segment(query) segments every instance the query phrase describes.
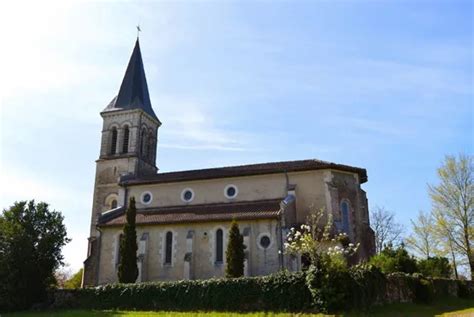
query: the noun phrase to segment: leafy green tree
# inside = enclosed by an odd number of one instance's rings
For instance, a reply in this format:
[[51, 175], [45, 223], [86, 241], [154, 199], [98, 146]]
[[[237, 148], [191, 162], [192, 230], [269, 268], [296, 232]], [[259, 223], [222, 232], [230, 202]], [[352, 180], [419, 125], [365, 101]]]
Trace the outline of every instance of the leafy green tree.
[[452, 269], [449, 262], [447, 258], [443, 257], [429, 257], [429, 258], [418, 261], [418, 266], [420, 274], [421, 272], [424, 276], [435, 277], [440, 277], [447, 278], [451, 277]]
[[76, 289], [81, 287], [82, 278], [83, 272], [83, 268], [82, 268], [77, 272], [69, 279], [64, 283], [64, 288], [72, 289]]
[[47, 290], [55, 285], [55, 272], [63, 263], [62, 247], [70, 241], [67, 237], [66, 228], [63, 222], [64, 218], [59, 211], [50, 211], [47, 203], [41, 202], [37, 204], [32, 200], [28, 202], [24, 201], [17, 202], [8, 209], [4, 209], [0, 215], [0, 310], [19, 309], [29, 308], [32, 304], [44, 301], [47, 295]]
[[229, 234], [229, 239], [226, 252], [226, 277], [239, 277], [243, 276], [244, 270], [244, 259], [245, 255], [244, 252], [245, 246], [243, 242], [243, 237], [240, 233], [238, 225], [236, 221], [234, 220], [231, 225], [231, 228]]
[[408, 248], [412, 250], [418, 255], [426, 259], [438, 253], [438, 246], [439, 242], [435, 235], [434, 230], [435, 220], [431, 214], [427, 214], [420, 211], [416, 220], [411, 220], [413, 230], [411, 235], [405, 240]]
[[453, 249], [451, 250], [453, 254], [458, 253], [467, 258], [471, 272], [471, 279], [474, 278], [474, 188], [473, 175], [474, 165], [472, 156], [460, 154], [458, 157], [452, 156], [446, 156], [444, 163], [437, 171], [440, 182], [436, 185], [429, 185], [429, 193], [433, 203], [435, 216], [437, 220], [437, 230], [441, 232], [444, 236], [449, 236]]
[[384, 273], [402, 272], [409, 273], [413, 273], [418, 272], [417, 262], [415, 258], [409, 255], [402, 243], [396, 250], [390, 245], [386, 246], [382, 251], [382, 252], [374, 256], [370, 259], [369, 263], [379, 268]]
[[137, 254], [138, 245], [137, 247], [136, 220], [136, 216], [135, 197], [130, 197], [129, 206], [126, 212], [126, 218], [127, 222], [124, 227], [123, 234], [120, 244], [120, 249], [119, 253], [120, 255], [118, 273], [119, 282], [124, 283], [134, 283], [138, 277]]

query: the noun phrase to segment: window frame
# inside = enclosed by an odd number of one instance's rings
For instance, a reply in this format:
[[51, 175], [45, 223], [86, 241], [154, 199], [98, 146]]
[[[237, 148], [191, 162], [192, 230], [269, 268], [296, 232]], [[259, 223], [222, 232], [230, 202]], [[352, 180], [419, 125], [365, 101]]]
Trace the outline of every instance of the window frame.
[[[163, 265], [168, 266], [172, 266], [173, 262], [173, 249], [174, 235], [172, 231], [167, 231], [164, 237], [164, 248], [163, 261]], [[169, 236], [171, 240], [169, 242]]]
[[[216, 265], [220, 265], [224, 264], [224, 229], [220, 228], [215, 229], [214, 249], [215, 254], [214, 258], [214, 262]], [[218, 232], [220, 232], [220, 243], [221, 245], [219, 246]], [[220, 259], [218, 259], [218, 255], [220, 255]]]
[[110, 155], [114, 155], [117, 153], [118, 139], [118, 130], [115, 126], [111, 128], [110, 145]]
[[[151, 203], [153, 200], [153, 195], [150, 191], [146, 191], [142, 193], [140, 197], [140, 200], [142, 204], [147, 205], [151, 204]], [[147, 202], [144, 201], [145, 194], [146, 196], [147, 194], [150, 195], [150, 200]]]
[[[257, 247], [261, 250], [268, 250], [272, 247], [274, 242], [270, 233], [268, 232], [262, 232], [257, 236], [256, 243], [257, 243]], [[270, 243], [266, 248], [261, 245], [261, 239], [264, 237], [268, 237], [270, 241]]]
[[[186, 203], [189, 203], [193, 201], [195, 197], [195, 195], [194, 191], [190, 188], [186, 188], [182, 190], [181, 195], [181, 200]], [[191, 195], [192, 195], [190, 199], [188, 200], [185, 199], [185, 193], [189, 191], [190, 193], [191, 191]]]
[[[224, 194], [227, 199], [235, 199], [238, 195], [239, 191], [237, 186], [233, 184], [229, 184], [225, 186], [224, 190]], [[233, 196], [229, 196], [227, 192], [230, 188], [234, 188], [235, 190], [235, 194]]]
[[130, 129], [128, 125], [125, 125], [123, 128], [123, 135], [122, 142], [123, 140], [122, 149], [122, 153], [129, 153], [130, 132]]

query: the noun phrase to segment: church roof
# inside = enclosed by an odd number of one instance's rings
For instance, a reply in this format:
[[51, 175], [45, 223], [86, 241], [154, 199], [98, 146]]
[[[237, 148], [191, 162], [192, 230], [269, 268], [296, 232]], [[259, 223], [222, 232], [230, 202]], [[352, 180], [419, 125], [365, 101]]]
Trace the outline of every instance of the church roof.
[[175, 182], [208, 179], [234, 177], [292, 172], [327, 169], [332, 169], [359, 174], [361, 184], [367, 181], [367, 173], [366, 169], [345, 165], [313, 159], [307, 160], [285, 161], [234, 166], [215, 168], [202, 169], [172, 172], [160, 173], [149, 176], [143, 176], [139, 178], [131, 179], [125, 179], [121, 181], [121, 185], [132, 185], [147, 184]]
[[153, 110], [150, 99], [147, 84], [138, 37], [135, 44], [135, 45], [118, 94], [103, 111], [104, 112], [117, 111], [122, 110], [141, 109], [149, 115], [158, 121], [159, 120]]
[[[273, 200], [265, 200], [245, 202], [217, 203], [211, 204], [189, 205], [148, 208], [137, 210], [136, 221], [136, 225], [168, 224], [179, 223], [222, 221], [243, 220], [268, 219], [277, 218], [280, 210], [280, 203], [283, 199], [275, 199]], [[116, 212], [112, 215], [105, 214], [99, 218], [99, 226], [123, 226], [126, 222], [125, 210], [123, 207], [120, 211]]]

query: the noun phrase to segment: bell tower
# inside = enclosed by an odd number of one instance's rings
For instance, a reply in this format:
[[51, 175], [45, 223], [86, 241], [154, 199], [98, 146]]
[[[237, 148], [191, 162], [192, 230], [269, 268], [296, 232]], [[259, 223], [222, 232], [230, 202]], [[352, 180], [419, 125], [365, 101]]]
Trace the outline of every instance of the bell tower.
[[158, 170], [156, 163], [156, 156], [158, 136], [158, 129], [161, 124], [152, 107], [149, 94], [138, 37], [117, 96], [112, 100], [100, 114], [103, 119], [100, 153], [99, 158], [96, 162], [96, 172], [94, 188], [88, 253], [88, 257], [85, 263], [83, 285], [96, 285], [95, 276], [94, 249], [97, 244], [99, 233], [96, 227], [98, 217], [100, 213], [127, 205], [124, 195], [120, 193], [119, 179], [123, 176], [136, 177], [156, 174]]

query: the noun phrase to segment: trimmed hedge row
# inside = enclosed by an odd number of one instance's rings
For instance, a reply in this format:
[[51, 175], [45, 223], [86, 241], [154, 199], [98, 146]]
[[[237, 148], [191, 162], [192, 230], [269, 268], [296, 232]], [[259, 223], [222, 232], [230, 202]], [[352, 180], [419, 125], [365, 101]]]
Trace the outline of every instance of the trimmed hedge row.
[[73, 290], [70, 295], [55, 302], [53, 306], [63, 308], [104, 309], [151, 310], [171, 310], [175, 311], [204, 310], [237, 311], [252, 311], [263, 310], [286, 311], [299, 311], [308, 310], [311, 305], [311, 296], [307, 287], [304, 273], [293, 273], [282, 272], [271, 276], [227, 279], [216, 279], [189, 281], [146, 283], [134, 284], [114, 284], [93, 288]]
[[474, 285], [469, 281], [458, 281], [446, 279], [426, 279], [419, 275], [396, 273], [385, 276], [375, 267], [355, 267], [347, 271], [324, 273], [313, 270], [295, 273], [282, 272], [262, 277], [241, 278], [131, 284], [113, 284], [92, 288], [73, 290], [59, 290], [54, 293], [53, 308], [107, 309], [140, 310], [193, 311], [199, 310], [230, 311], [285, 311], [298, 312], [311, 310], [324, 312], [355, 310], [364, 311], [376, 304], [399, 302], [429, 302], [436, 298], [453, 296], [464, 297], [473, 297]]

